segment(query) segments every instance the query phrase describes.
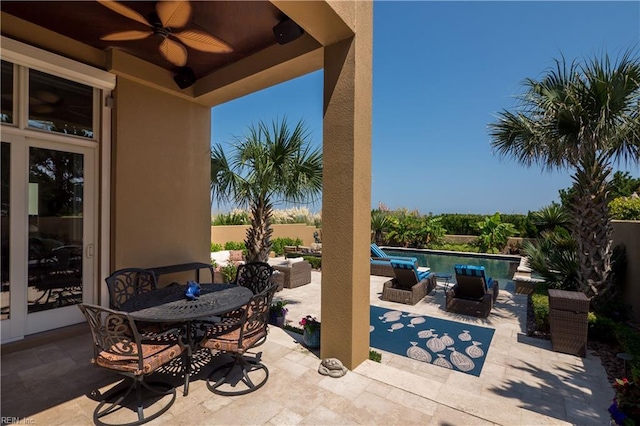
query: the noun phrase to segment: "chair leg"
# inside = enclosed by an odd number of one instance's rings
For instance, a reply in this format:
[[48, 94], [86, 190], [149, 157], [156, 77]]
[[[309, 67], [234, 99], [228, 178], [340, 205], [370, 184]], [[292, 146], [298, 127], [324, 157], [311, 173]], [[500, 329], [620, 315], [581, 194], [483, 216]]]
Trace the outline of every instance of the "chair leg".
[[[217, 394], [226, 396], [241, 395], [247, 394], [261, 388], [267, 381], [269, 376], [269, 372], [266, 366], [260, 362], [262, 353], [258, 353], [254, 358], [248, 358], [239, 353], [235, 353], [233, 360], [222, 365], [214, 369], [207, 378], [207, 386], [210, 391]], [[238, 382], [242, 381], [247, 388], [235, 391], [218, 389], [223, 385], [229, 383], [232, 373], [237, 370], [243, 376]], [[260, 370], [264, 371], [264, 377], [256, 384], [250, 379], [250, 374]], [[223, 375], [213, 383], [211, 383], [213, 376], [217, 373], [226, 369]]]
[[184, 352], [183, 360], [183, 364], [185, 367], [185, 381], [183, 391], [183, 396], [187, 396], [188, 394], [190, 381], [191, 367], [191, 351], [189, 347], [189, 350]]
[[[146, 423], [158, 417], [167, 411], [173, 404], [176, 398], [176, 392], [174, 388], [168, 384], [158, 382], [148, 383], [138, 378], [133, 378], [129, 387], [118, 389], [123, 382], [113, 387], [110, 391], [105, 394], [103, 399], [94, 411], [93, 419], [95, 424], [101, 426], [134, 426]], [[125, 423], [109, 423], [102, 420], [104, 417], [114, 413], [119, 410], [125, 408], [122, 404], [133, 391], [136, 393], [136, 409], [138, 420], [133, 422]], [[154, 393], [162, 395], [172, 395], [171, 400], [157, 412], [147, 417], [144, 413], [144, 407], [142, 395], [142, 387]], [[109, 403], [108, 408], [102, 408]], [[112, 402], [109, 401], [114, 398], [117, 398]]]

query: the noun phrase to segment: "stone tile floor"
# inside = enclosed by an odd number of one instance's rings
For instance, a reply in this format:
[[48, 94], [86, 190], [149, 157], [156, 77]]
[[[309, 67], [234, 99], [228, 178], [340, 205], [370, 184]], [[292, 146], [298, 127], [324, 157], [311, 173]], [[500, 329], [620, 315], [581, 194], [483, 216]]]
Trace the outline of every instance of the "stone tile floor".
[[[502, 291], [491, 315], [485, 320], [447, 313], [444, 309], [444, 293], [441, 287], [415, 306], [401, 305], [380, 300], [382, 285], [387, 278], [371, 276], [371, 304], [496, 328], [480, 378], [449, 370], [382, 351], [382, 363], [366, 361], [339, 380], [317, 374], [318, 355], [301, 346], [298, 335], [272, 326], [267, 342], [259, 348], [270, 371], [269, 380], [263, 388], [246, 396], [222, 397], [209, 392], [203, 379], [219, 357], [200, 351], [196, 364], [201, 366], [192, 381], [189, 396], [183, 397], [179, 387], [176, 402], [169, 411], [148, 424], [196, 425], [217, 424], [295, 425], [300, 424], [322, 425], [341, 424], [528, 425], [554, 424], [599, 425], [609, 424], [607, 409], [614, 394], [599, 359], [591, 354], [584, 358], [553, 352], [549, 342], [527, 337], [523, 332], [526, 314], [526, 297]], [[48, 425], [92, 425], [92, 412], [98, 403], [89, 394], [96, 389], [106, 390], [120, 379], [117, 375], [91, 365], [92, 350], [87, 325], [74, 326], [68, 336], [17, 352], [3, 348], [1, 362], [1, 413], [3, 424], [19, 419], [25, 424]], [[286, 289], [276, 295], [289, 301], [289, 321], [293, 325], [306, 314], [320, 316], [320, 273], [313, 271], [311, 284], [294, 289]], [[180, 377], [171, 377], [170, 370], [163, 379], [180, 384]]]

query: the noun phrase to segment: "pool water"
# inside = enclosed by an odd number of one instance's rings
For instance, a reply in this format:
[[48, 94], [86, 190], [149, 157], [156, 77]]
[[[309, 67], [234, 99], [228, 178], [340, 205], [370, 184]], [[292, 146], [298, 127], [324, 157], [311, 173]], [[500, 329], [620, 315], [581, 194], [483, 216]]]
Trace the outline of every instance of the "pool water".
[[450, 274], [452, 277], [451, 282], [455, 282], [454, 264], [464, 264], [485, 267], [486, 275], [498, 281], [501, 289], [513, 290], [514, 286], [512, 278], [519, 264], [519, 261], [483, 256], [480, 254], [467, 254], [463, 255], [419, 250], [396, 250], [385, 248], [384, 252], [391, 256], [417, 257], [419, 266], [429, 267], [431, 271], [437, 274]]

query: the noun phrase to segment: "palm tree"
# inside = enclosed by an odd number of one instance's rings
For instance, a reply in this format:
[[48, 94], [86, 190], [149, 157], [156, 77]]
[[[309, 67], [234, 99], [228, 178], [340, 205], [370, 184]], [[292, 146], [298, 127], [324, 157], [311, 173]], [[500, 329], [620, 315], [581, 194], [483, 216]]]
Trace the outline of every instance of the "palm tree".
[[510, 157], [527, 167], [537, 163], [545, 170], [568, 169], [573, 171], [573, 189], [569, 210], [571, 218], [570, 229], [575, 242], [578, 255], [578, 280], [581, 291], [591, 298], [597, 298], [606, 293], [611, 284], [609, 277], [611, 270], [611, 227], [608, 206], [609, 199], [611, 162], [628, 161], [637, 162], [640, 157], [640, 60], [628, 51], [616, 61], [611, 61], [607, 55], [600, 59], [594, 58], [582, 63], [567, 63], [564, 58], [555, 61], [556, 66], [545, 74], [541, 80], [527, 79], [524, 84], [525, 91], [515, 112], [503, 111], [499, 113], [497, 122], [490, 124], [491, 145], [499, 155]]
[[553, 231], [557, 227], [567, 227], [570, 222], [570, 218], [565, 208], [561, 204], [553, 203], [540, 209], [532, 214], [535, 225], [541, 228], [541, 232]]
[[383, 238], [383, 232], [386, 231], [389, 224], [389, 221], [387, 212], [378, 209], [374, 209], [371, 213], [371, 229], [374, 234], [374, 242], [378, 245], [382, 245]]
[[274, 203], [297, 203], [312, 202], [318, 199], [322, 189], [322, 154], [320, 148], [313, 148], [308, 141], [309, 133], [303, 121], [299, 121], [292, 131], [285, 118], [279, 122], [273, 121], [270, 127], [263, 122], [250, 126], [247, 136], [235, 140], [230, 157], [226, 156], [220, 144], [213, 145], [211, 155], [211, 183], [212, 199], [220, 203], [233, 202], [241, 207], [249, 207], [251, 214], [251, 225], [247, 232], [246, 243], [248, 261], [267, 261], [271, 250], [271, 221]]

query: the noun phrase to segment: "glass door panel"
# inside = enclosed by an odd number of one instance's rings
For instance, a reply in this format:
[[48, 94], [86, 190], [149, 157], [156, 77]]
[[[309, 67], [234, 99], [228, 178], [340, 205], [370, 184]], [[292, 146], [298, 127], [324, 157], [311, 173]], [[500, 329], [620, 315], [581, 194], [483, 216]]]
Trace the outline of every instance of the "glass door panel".
[[39, 312], [81, 303], [83, 296], [83, 260], [84, 166], [84, 158], [83, 154], [33, 147], [29, 147], [28, 223], [28, 313]]
[[0, 145], [0, 175], [1, 179], [0, 194], [0, 289], [0, 320], [10, 319], [10, 254], [9, 250], [10, 244], [10, 214], [10, 190], [11, 186], [10, 175], [10, 152], [11, 144], [3, 142]]

